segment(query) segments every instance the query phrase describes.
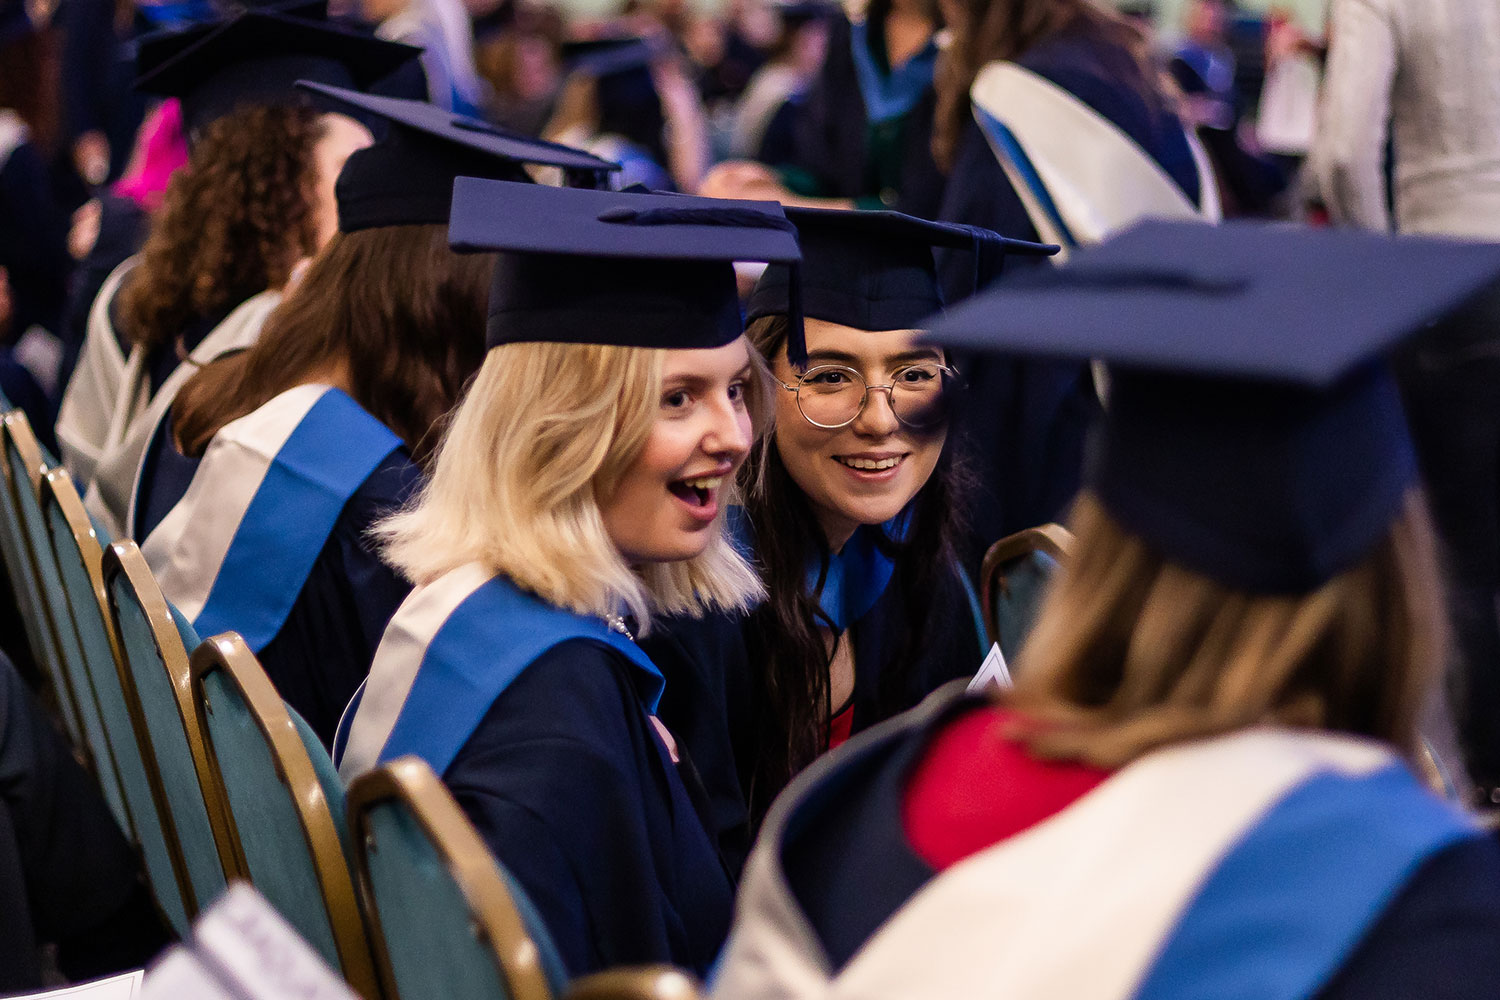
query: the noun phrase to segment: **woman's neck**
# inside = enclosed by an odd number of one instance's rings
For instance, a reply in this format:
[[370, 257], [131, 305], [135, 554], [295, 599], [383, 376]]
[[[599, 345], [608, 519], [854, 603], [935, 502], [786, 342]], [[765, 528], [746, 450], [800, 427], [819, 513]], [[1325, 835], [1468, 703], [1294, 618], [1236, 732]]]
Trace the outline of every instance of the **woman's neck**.
[[913, 5], [897, 0], [892, 6], [884, 21], [883, 27], [888, 64], [892, 70], [897, 69], [925, 48], [933, 35], [936, 26], [931, 18]]

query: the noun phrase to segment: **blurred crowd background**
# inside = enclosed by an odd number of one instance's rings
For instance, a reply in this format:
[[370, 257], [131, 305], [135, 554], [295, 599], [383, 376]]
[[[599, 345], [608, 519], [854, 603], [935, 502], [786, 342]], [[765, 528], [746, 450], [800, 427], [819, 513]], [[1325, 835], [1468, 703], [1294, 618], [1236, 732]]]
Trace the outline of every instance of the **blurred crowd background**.
[[[870, 9], [848, 10], [823, 0], [729, 0], [719, 6], [682, 0], [627, 0], [616, 10], [600, 0], [333, 0], [338, 16], [367, 23], [381, 36], [423, 46], [422, 68], [432, 100], [516, 132], [583, 146], [626, 165], [618, 182], [730, 197], [819, 198], [933, 216], [937, 201], [900, 189], [930, 184], [922, 167], [884, 170], [878, 150], [851, 158], [838, 133], [859, 116], [859, 71], [849, 58], [850, 34], [866, 22], [884, 24], [883, 67], [893, 103], [888, 122], [868, 113], [869, 143], [907, 147], [919, 160], [927, 157], [921, 118], [934, 52], [945, 43], [938, 0], [870, 0]], [[135, 242], [185, 150], [175, 101], [152, 106], [131, 87], [135, 42], [146, 32], [203, 17], [211, 0], [5, 0], [0, 17], [0, 338], [21, 366], [6, 365], [6, 395], [33, 410], [52, 405], [65, 382], [101, 275], [88, 261], [99, 240]], [[1316, 186], [1298, 180], [1314, 135], [1316, 95], [1325, 51], [1318, 3], [1255, 10], [1226, 0], [1122, 4], [1150, 33], [1164, 88], [1200, 133], [1217, 170], [1228, 216], [1301, 217], [1318, 210]]]

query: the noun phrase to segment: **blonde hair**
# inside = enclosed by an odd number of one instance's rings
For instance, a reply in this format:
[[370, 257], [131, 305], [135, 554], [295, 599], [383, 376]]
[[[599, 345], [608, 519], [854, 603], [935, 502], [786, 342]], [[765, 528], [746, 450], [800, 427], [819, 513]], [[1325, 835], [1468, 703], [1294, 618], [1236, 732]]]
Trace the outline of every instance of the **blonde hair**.
[[[446, 432], [432, 476], [407, 508], [375, 527], [389, 561], [415, 582], [424, 582], [464, 564], [476, 561], [553, 604], [589, 616], [630, 613], [644, 633], [654, 612], [698, 614], [710, 609], [745, 610], [763, 595], [758, 577], [716, 524], [707, 550], [690, 560], [629, 567], [607, 533], [600, 507], [644, 448], [659, 410], [665, 351], [601, 345], [524, 342], [491, 349]], [[761, 380], [754, 377], [747, 398], [754, 419], [766, 411]]]
[[1116, 768], [1160, 746], [1264, 723], [1353, 733], [1385, 740], [1415, 759], [1419, 711], [1445, 657], [1446, 630], [1435, 542], [1420, 493], [1412, 492], [1382, 542], [1363, 561], [1307, 594], [1265, 595], [1236, 590], [1170, 561], [1114, 521], [1092, 495], [1083, 494], [1074, 512], [1075, 548], [1042, 610], [1037, 625], [1017, 663], [1018, 682], [1007, 700], [1025, 720], [1014, 732], [1037, 756], [1078, 760], [1108, 768]]

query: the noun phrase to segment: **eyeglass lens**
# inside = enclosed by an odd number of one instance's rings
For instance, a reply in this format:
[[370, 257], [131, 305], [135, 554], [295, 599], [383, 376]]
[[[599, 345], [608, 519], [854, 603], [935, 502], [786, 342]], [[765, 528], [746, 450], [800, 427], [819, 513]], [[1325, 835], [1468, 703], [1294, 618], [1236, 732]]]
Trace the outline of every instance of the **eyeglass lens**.
[[[802, 378], [797, 393], [797, 401], [803, 416], [815, 425], [832, 428], [845, 425], [855, 420], [867, 402], [867, 383], [858, 371], [841, 366], [820, 366], [809, 370]], [[948, 373], [943, 367], [935, 364], [919, 364], [903, 368], [894, 373], [889, 386], [876, 386], [876, 392], [887, 388], [892, 412], [903, 425], [916, 428], [931, 427], [941, 423], [946, 417], [945, 401]]]

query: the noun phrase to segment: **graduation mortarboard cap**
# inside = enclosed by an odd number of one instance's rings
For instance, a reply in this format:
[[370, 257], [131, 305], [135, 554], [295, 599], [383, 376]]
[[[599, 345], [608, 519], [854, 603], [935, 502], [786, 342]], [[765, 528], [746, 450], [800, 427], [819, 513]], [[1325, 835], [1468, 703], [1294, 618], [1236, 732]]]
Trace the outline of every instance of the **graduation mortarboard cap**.
[[799, 257], [795, 235], [779, 204], [644, 193], [599, 191], [461, 178], [455, 182], [449, 244], [459, 251], [499, 251], [489, 311], [487, 346], [524, 341], [608, 344], [654, 348], [709, 348], [729, 343], [742, 333], [733, 261], [791, 262]]
[[639, 36], [582, 40], [563, 43], [561, 51], [562, 59], [569, 71], [585, 73], [600, 78], [633, 71], [646, 71], [652, 63], [670, 53], [669, 43]]
[[558, 167], [567, 173], [597, 176], [619, 168], [616, 164], [571, 147], [509, 134], [480, 120], [444, 110], [427, 102], [363, 94], [356, 91], [303, 81], [298, 86], [324, 100], [374, 116], [388, 123], [385, 136], [373, 145], [350, 154], [336, 183], [340, 230], [346, 233], [379, 226], [448, 223], [454, 181], [458, 176], [529, 181], [522, 164]]
[[1171, 559], [1232, 587], [1260, 593], [1305, 593], [1358, 562], [1383, 537], [1417, 475], [1412, 447], [1393, 376], [1381, 356], [1429, 322], [1442, 317], [1500, 276], [1500, 246], [1244, 223], [1144, 222], [1096, 247], [1079, 250], [1065, 267], [1018, 274], [953, 309], [930, 327], [929, 340], [949, 346], [1052, 358], [1105, 361], [1111, 376], [1106, 413], [1092, 440], [1086, 482], [1113, 517]]
[[[747, 306], [750, 321], [768, 315], [788, 315], [793, 322], [788, 342], [788, 361], [800, 368], [806, 361], [800, 319], [805, 316], [864, 330], [916, 329], [943, 306], [931, 248], [944, 247], [977, 251], [981, 245], [1005, 253], [1051, 255], [1058, 247], [1009, 239], [976, 227], [927, 221], [893, 211], [861, 211], [788, 207], [785, 214], [796, 225], [803, 257], [797, 267], [769, 266], [756, 284]], [[797, 307], [800, 279], [800, 315]]]
[[[361, 89], [387, 76], [420, 53], [418, 48], [384, 40], [324, 21], [301, 17], [282, 8], [243, 9], [221, 21], [144, 37], [137, 51], [137, 90], [182, 99], [184, 123], [190, 135], [245, 103], [277, 103], [295, 99], [294, 82], [302, 80]], [[306, 4], [291, 9], [306, 12]]]

